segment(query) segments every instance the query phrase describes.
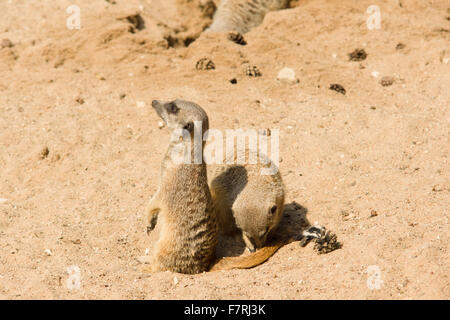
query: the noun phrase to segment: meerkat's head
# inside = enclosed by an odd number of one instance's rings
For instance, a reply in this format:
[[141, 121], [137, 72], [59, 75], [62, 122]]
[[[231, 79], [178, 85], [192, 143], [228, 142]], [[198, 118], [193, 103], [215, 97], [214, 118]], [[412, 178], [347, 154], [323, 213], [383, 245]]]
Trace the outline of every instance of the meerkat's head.
[[208, 117], [205, 111], [198, 105], [192, 102], [191, 102], [178, 99], [170, 102], [160, 101], [156, 100], [152, 101], [152, 106], [156, 111], [157, 113], [169, 128], [173, 131], [178, 129], [186, 130], [193, 138], [194, 128], [202, 128], [202, 135], [208, 130], [209, 126]]
[[[236, 223], [243, 231], [242, 233], [244, 241], [248, 249], [252, 252], [256, 251], [256, 249], [263, 247], [268, 239], [271, 235], [276, 227], [277, 227], [281, 217], [284, 205], [272, 203], [269, 205], [264, 207], [263, 209], [259, 208], [255, 208], [254, 215], [249, 212], [248, 216], [236, 217]], [[261, 214], [260, 210], [266, 210]], [[257, 217], [251, 220], [251, 216]]]

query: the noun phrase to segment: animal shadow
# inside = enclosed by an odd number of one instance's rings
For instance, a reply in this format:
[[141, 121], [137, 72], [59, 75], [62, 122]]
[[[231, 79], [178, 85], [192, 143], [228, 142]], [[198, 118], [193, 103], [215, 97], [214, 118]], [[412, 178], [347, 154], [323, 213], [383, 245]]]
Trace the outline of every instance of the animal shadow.
[[307, 208], [294, 201], [285, 205], [282, 217], [280, 222], [271, 239], [278, 240], [296, 238], [296, 239], [300, 237], [302, 233], [302, 231], [311, 226], [311, 224], [307, 218], [307, 214], [308, 212]]

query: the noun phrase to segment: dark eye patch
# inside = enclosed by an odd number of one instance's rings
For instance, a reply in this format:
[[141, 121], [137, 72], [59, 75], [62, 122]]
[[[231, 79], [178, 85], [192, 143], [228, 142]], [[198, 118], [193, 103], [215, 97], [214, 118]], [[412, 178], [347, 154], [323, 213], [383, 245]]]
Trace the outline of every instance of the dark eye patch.
[[188, 131], [191, 132], [193, 128], [193, 123], [191, 122], [187, 123], [183, 128], [183, 129]]
[[276, 212], [277, 208], [277, 207], [275, 204], [272, 208], [271, 206], [270, 212], [273, 214]]
[[165, 105], [167, 112], [174, 114], [176, 114], [179, 110], [178, 106], [174, 103], [176, 102], [171, 102]]

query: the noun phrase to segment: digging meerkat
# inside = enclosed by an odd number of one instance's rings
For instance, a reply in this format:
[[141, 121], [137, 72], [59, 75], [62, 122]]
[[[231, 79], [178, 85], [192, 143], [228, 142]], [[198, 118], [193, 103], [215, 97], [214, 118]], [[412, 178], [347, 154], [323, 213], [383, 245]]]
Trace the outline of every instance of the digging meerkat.
[[233, 31], [241, 33], [245, 33], [262, 22], [267, 12], [283, 9], [288, 7], [290, 0], [222, 0], [218, 6], [216, 11], [213, 17], [213, 21], [209, 28], [204, 31], [209, 32], [220, 32]]
[[[209, 127], [208, 117], [204, 110], [195, 103], [179, 100], [168, 102], [155, 101], [151, 103], [153, 107], [172, 132], [172, 139], [161, 165], [159, 189], [152, 198], [147, 208], [148, 220], [147, 232], [152, 231], [159, 219], [161, 226], [159, 238], [151, 255], [139, 261], [150, 264], [141, 270], [145, 272], [170, 271], [184, 273], [199, 273], [205, 271], [227, 270], [237, 268], [251, 268], [264, 262], [269, 258], [282, 246], [298, 238], [284, 238], [276, 240], [247, 256], [215, 258], [215, 249], [218, 241], [219, 227], [226, 227], [231, 230], [234, 222], [224, 221], [219, 222], [218, 219], [233, 219], [232, 208], [236, 208], [238, 214], [248, 214], [250, 217], [238, 217], [239, 226], [247, 230], [244, 236], [247, 245], [253, 250], [262, 243], [277, 222], [267, 222], [263, 217], [269, 217], [282, 212], [284, 197], [284, 190], [281, 179], [275, 183], [277, 191], [267, 199], [270, 204], [266, 209], [267, 203], [261, 207], [270, 211], [267, 216], [264, 211], [259, 217], [252, 204], [259, 202], [263, 204], [266, 199], [260, 199], [265, 193], [265, 187], [260, 186], [243, 193], [237, 204], [242, 203], [241, 206], [230, 203], [230, 197], [249, 183], [243, 184], [239, 173], [233, 166], [219, 169], [218, 181], [213, 182], [214, 197], [211, 196], [207, 178], [207, 168], [202, 156], [204, 144], [203, 138], [201, 149], [193, 143], [196, 130], [207, 131]], [[182, 155], [194, 159], [194, 163], [184, 163], [178, 160], [174, 161], [174, 154]], [[252, 215], [270, 227], [262, 227], [253, 223]], [[308, 237], [320, 238], [321, 233], [313, 230], [305, 235]], [[256, 183], [266, 184], [269, 189], [273, 181], [268, 183], [263, 180], [255, 180]], [[272, 221], [280, 221], [278, 216]], [[200, 123], [201, 129], [197, 128]], [[265, 232], [256, 231], [261, 229]], [[226, 197], [225, 201], [221, 196]]]
[[[217, 216], [220, 231], [224, 234], [229, 235], [241, 231], [243, 240], [251, 253], [255, 250], [264, 246], [278, 225], [282, 216], [284, 207], [284, 186], [280, 174], [274, 163], [264, 155], [260, 155], [260, 159], [254, 164], [236, 164], [236, 155], [232, 155], [226, 163], [231, 164], [213, 165], [208, 166], [209, 183], [213, 201]], [[271, 174], [261, 174], [261, 170], [268, 167], [277, 169]], [[247, 159], [250, 159], [250, 151], [246, 150]], [[258, 152], [254, 152], [255, 160]]]

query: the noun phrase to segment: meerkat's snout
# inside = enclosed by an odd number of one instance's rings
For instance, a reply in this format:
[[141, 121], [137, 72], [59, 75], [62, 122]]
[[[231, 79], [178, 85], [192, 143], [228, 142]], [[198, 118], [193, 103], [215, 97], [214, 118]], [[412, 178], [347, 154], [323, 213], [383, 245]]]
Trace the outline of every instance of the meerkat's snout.
[[260, 249], [264, 246], [267, 239], [267, 234], [265, 234], [261, 236], [253, 236], [255, 237], [250, 236], [247, 234], [243, 234], [243, 238], [246, 246], [249, 250], [249, 251], [253, 253], [254, 252], [258, 249]]
[[258, 249], [262, 248], [265, 244], [268, 239], [271, 232], [271, 229], [268, 227], [257, 235], [253, 236], [252, 236], [247, 233], [243, 233], [243, 238], [247, 248], [248, 248], [250, 252], [254, 252]]
[[164, 115], [163, 117], [164, 112], [163, 107], [163, 103], [157, 100], [153, 100], [152, 103], [152, 107], [154, 108], [158, 115], [166, 124], [167, 126], [167, 122], [166, 120]]
[[176, 128], [179, 121], [178, 116], [180, 109], [181, 108], [177, 105], [177, 101], [166, 102], [157, 100], [153, 100], [152, 103], [152, 107], [154, 108], [158, 115], [165, 123], [170, 129], [174, 129]]
[[163, 103], [157, 100], [153, 100], [152, 103], [152, 107], [158, 112], [159, 109], [160, 111], [163, 107]]
[[253, 213], [254, 214], [241, 215], [237, 216], [237, 222], [240, 226], [242, 233], [243, 239], [247, 248], [248, 248], [250, 252], [254, 252], [258, 249], [263, 248], [269, 238], [271, 238], [273, 231], [278, 224], [279, 220], [278, 208], [277, 204], [270, 207], [265, 215], [266, 219], [263, 224], [255, 225], [255, 221], [253, 219], [251, 224], [249, 226], [247, 218], [252, 216], [257, 217], [262, 215]]

